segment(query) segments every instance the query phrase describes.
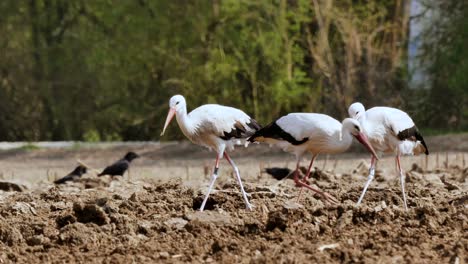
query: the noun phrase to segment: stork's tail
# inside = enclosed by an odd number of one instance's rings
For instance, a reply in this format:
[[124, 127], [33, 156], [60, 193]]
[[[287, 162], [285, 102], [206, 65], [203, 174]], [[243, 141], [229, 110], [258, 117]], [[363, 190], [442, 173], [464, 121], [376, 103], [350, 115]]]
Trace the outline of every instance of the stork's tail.
[[426, 144], [421, 134], [416, 126], [415, 125], [412, 127], [408, 128], [401, 131], [397, 134], [398, 139], [403, 141], [405, 140], [416, 141], [419, 143], [415, 149], [413, 149], [413, 153], [416, 154], [423, 152], [428, 156], [429, 152]]
[[262, 128], [258, 130], [250, 137], [248, 139], [249, 142], [267, 142], [271, 139], [281, 140], [282, 129], [276, 124], [276, 120]]

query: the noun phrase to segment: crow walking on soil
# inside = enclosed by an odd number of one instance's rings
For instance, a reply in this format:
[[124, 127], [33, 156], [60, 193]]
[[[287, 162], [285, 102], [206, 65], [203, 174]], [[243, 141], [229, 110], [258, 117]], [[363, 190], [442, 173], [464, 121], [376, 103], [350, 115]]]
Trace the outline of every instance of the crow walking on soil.
[[105, 168], [102, 172], [98, 174], [98, 176], [109, 175], [113, 178], [115, 176], [123, 176], [123, 174], [127, 171], [132, 160], [139, 157], [140, 156], [133, 152], [128, 152], [124, 157], [124, 158]]
[[75, 181], [79, 179], [83, 174], [86, 174], [87, 170], [87, 168], [81, 165], [79, 165], [71, 172], [67, 175], [62, 178], [55, 181], [53, 182], [56, 184], [63, 184], [66, 182], [71, 181]]
[[292, 171], [292, 170], [288, 168], [283, 168], [273, 167], [271, 168], [267, 168], [266, 167], [265, 172], [270, 175], [274, 178], [278, 180], [281, 180], [289, 175]]
[[[273, 167], [271, 168], [267, 168], [263, 171], [266, 173], [270, 175], [277, 180], [282, 180], [287, 177], [291, 175], [292, 171], [293, 173], [294, 171], [288, 168]], [[305, 175], [308, 169], [302, 166], [299, 169], [301, 174]]]

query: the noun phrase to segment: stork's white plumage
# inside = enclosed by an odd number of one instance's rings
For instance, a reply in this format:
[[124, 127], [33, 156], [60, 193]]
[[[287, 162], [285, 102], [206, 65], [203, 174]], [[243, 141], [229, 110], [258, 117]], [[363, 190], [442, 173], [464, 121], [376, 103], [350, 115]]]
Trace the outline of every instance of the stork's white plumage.
[[334, 202], [338, 202], [332, 196], [310, 186], [305, 182], [298, 179], [298, 172], [301, 160], [305, 153], [312, 153], [312, 158], [305, 179], [309, 177], [313, 163], [318, 154], [332, 154], [344, 152], [348, 149], [352, 142], [353, 136], [367, 148], [371, 153], [375, 154], [365, 135], [361, 131], [361, 126], [359, 122], [350, 118], [345, 119], [342, 123], [327, 115], [312, 113], [291, 113], [276, 120], [267, 126], [256, 132], [249, 140], [252, 142], [264, 142], [276, 145], [280, 147], [285, 151], [295, 154], [297, 162], [294, 178], [297, 185], [308, 188], [322, 195], [327, 201]]
[[[362, 126], [370, 142], [376, 151], [382, 153], [394, 153], [396, 156], [396, 166], [399, 173], [403, 198], [405, 209], [407, 208], [405, 189], [405, 180], [403, 172], [400, 165], [400, 155], [414, 155], [422, 153], [429, 154], [428, 149], [421, 134], [411, 118], [408, 114], [396, 108], [384, 107], [375, 107], [366, 111], [363, 105], [357, 102], [352, 104], [348, 110], [350, 117], [358, 120]], [[376, 160], [372, 157], [368, 178], [357, 204], [358, 205], [361, 203], [366, 191], [372, 180], [375, 172]]]
[[175, 95], [170, 99], [169, 104], [170, 108], [161, 136], [163, 135], [168, 125], [175, 115], [180, 128], [185, 136], [191, 141], [196, 144], [215, 150], [217, 154], [213, 176], [207, 193], [199, 211], [203, 211], [212, 188], [218, 175], [219, 161], [224, 156], [233, 168], [240, 186], [247, 208], [252, 209], [243, 187], [238, 168], [229, 156], [227, 152], [233, 150], [236, 143], [246, 139], [255, 133], [260, 127], [257, 122], [242, 111], [238, 109], [230, 107], [214, 104], [203, 105], [195, 109], [191, 112], [187, 114], [186, 101], [182, 95]]

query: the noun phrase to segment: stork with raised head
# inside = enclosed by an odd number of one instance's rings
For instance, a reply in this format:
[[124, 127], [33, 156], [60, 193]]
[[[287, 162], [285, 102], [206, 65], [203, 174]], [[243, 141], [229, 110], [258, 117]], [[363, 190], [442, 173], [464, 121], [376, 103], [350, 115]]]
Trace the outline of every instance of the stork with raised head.
[[[376, 151], [380, 153], [394, 153], [396, 156], [396, 168], [399, 173], [404, 206], [407, 211], [407, 201], [405, 191], [405, 177], [400, 164], [400, 155], [415, 155], [421, 153], [429, 154], [428, 149], [421, 134], [411, 118], [408, 114], [396, 108], [384, 107], [374, 107], [366, 111], [364, 107], [361, 103], [357, 102], [351, 105], [348, 110], [349, 116], [359, 121], [365, 132], [371, 144]], [[374, 177], [376, 163], [376, 159], [372, 157], [368, 178], [357, 204], [360, 205], [366, 192], [366, 191]]]
[[215, 150], [217, 154], [213, 173], [209, 187], [201, 206], [200, 211], [203, 211], [210, 193], [218, 176], [219, 160], [224, 157], [232, 166], [236, 175], [247, 209], [251, 210], [252, 206], [249, 202], [241, 180], [239, 170], [228, 154], [228, 151], [232, 151], [236, 143], [248, 138], [261, 128], [259, 124], [245, 113], [238, 109], [226, 106], [215, 104], [209, 104], [203, 105], [187, 113], [186, 100], [182, 95], [176, 95], [169, 99], [169, 111], [161, 136], [164, 135], [166, 129], [175, 115], [180, 128], [185, 136], [193, 143]]
[[295, 154], [296, 158], [296, 168], [294, 178], [297, 185], [311, 190], [321, 195], [329, 202], [334, 203], [338, 203], [337, 199], [321, 190], [312, 187], [298, 177], [301, 158], [307, 153], [312, 153], [312, 158], [304, 180], [308, 179], [314, 161], [319, 154], [332, 154], [341, 153], [347, 150], [351, 146], [353, 136], [362, 144], [375, 156], [375, 152], [365, 136], [362, 132], [361, 125], [355, 119], [347, 118], [341, 123], [337, 120], [327, 115], [314, 113], [291, 113], [281, 117], [258, 131], [248, 140], [252, 142], [263, 142], [276, 145], [280, 147], [285, 151]]

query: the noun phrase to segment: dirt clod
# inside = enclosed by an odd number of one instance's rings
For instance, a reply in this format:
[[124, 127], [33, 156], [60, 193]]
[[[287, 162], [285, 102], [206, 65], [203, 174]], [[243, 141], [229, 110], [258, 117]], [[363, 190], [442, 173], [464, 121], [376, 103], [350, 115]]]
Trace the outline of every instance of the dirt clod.
[[24, 202], [16, 202], [13, 206], [12, 204], [11, 210], [18, 214], [30, 214], [37, 215], [35, 208], [31, 204]]
[[75, 216], [69, 214], [65, 214], [65, 215], [58, 216], [56, 219], [56, 223], [58, 228], [60, 228], [69, 224], [74, 223], [77, 221]]
[[[313, 182], [342, 201], [339, 205], [325, 204], [307, 190], [303, 190], [301, 199], [297, 202], [299, 190], [291, 180], [278, 185], [274, 181], [261, 183], [246, 179], [245, 183], [251, 203], [255, 206], [252, 212], [247, 210], [237, 184], [230, 179], [230, 184], [220, 183], [211, 195], [203, 212], [198, 211], [204, 196], [198, 189], [185, 186], [178, 181], [163, 183], [149, 181], [136, 184], [120, 180], [114, 187], [89, 190], [75, 186], [83, 183], [8, 194], [0, 200], [0, 260], [5, 262], [36, 263], [44, 262], [129, 263], [135, 262], [150, 263], [164, 262], [227, 263], [249, 262], [256, 263], [303, 263], [307, 262], [328, 263], [350, 262], [365, 263], [417, 262], [424, 263], [467, 263], [468, 221], [466, 184], [459, 181], [463, 169], [451, 168], [446, 170], [417, 172], [416, 170], [408, 173], [412, 181], [407, 183], [408, 211], [403, 208], [398, 179], [372, 183], [361, 205], [355, 206], [365, 180], [361, 175], [336, 175], [328, 172], [317, 176]], [[446, 187], [455, 184], [458, 188]], [[347, 181], [351, 177], [359, 180]]]
[[23, 237], [19, 230], [16, 228], [7, 224], [1, 224], [0, 222], [0, 241], [4, 243], [9, 246], [13, 246], [14, 245], [19, 244], [23, 241]]
[[179, 229], [183, 229], [188, 222], [185, 219], [177, 217], [176, 218], [172, 218], [166, 221], [165, 224], [170, 227], [172, 228]]
[[98, 225], [103, 225], [109, 223], [109, 219], [108, 217], [102, 208], [95, 204], [85, 204], [77, 202], [73, 203], [73, 208], [74, 214], [78, 222], [84, 223], [88, 223], [90, 222], [94, 223]]

